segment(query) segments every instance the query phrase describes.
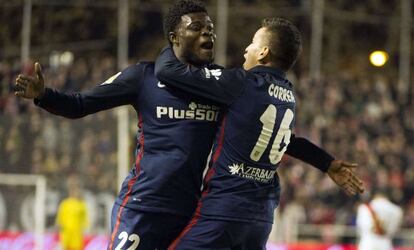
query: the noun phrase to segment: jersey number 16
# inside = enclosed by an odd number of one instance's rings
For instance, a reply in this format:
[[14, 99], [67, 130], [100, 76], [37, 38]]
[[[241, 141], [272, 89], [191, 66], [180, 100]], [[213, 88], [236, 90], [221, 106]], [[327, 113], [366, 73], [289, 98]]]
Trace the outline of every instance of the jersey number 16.
[[[264, 112], [260, 118], [260, 120], [263, 124], [261, 132], [257, 141], [252, 151], [251, 150], [250, 158], [254, 161], [259, 161], [268, 146], [271, 137], [275, 126], [277, 114], [277, 109], [274, 105], [270, 104]], [[272, 164], [277, 164], [281, 159], [290, 141], [291, 132], [290, 125], [293, 119], [294, 115], [293, 111], [291, 109], [287, 109], [283, 116], [283, 118], [273, 142], [271, 150], [270, 149], [269, 159]], [[283, 139], [284, 146], [280, 148]]]

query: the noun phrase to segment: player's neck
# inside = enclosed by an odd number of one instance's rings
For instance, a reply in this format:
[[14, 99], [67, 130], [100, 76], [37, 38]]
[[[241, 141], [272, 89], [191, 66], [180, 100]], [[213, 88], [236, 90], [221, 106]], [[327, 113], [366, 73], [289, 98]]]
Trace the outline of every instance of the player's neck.
[[266, 57], [260, 60], [257, 60], [257, 65], [255, 66], [262, 66], [274, 68], [279, 69], [279, 67], [277, 67], [277, 65], [270, 60], [269, 57]]
[[185, 52], [179, 48], [175, 46], [173, 46], [173, 50], [175, 55], [179, 61], [185, 64], [194, 65], [192, 66], [201, 67], [205, 65], [205, 64], [200, 62], [196, 62], [196, 60], [192, 59], [190, 54]]

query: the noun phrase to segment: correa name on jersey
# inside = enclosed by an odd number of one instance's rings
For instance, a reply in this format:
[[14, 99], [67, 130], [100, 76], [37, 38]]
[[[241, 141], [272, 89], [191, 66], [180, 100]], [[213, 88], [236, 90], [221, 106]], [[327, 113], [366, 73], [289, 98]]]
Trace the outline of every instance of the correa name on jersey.
[[220, 108], [216, 106], [212, 105], [206, 105], [200, 104], [193, 102], [191, 102], [186, 110], [182, 109], [178, 109], [170, 106], [156, 106], [156, 113], [158, 119], [167, 117], [171, 119], [180, 119], [197, 120], [201, 120], [212, 121], [217, 122]]
[[295, 103], [295, 98], [292, 90], [287, 89], [276, 85], [274, 84], [270, 84], [268, 90], [268, 94], [273, 97], [282, 101]]
[[239, 176], [243, 178], [252, 179], [259, 182], [268, 183], [272, 181], [275, 175], [276, 171], [276, 170], [263, 169], [249, 166], [247, 166], [243, 163], [237, 164], [239, 163], [235, 163], [233, 164], [228, 166], [231, 174]]

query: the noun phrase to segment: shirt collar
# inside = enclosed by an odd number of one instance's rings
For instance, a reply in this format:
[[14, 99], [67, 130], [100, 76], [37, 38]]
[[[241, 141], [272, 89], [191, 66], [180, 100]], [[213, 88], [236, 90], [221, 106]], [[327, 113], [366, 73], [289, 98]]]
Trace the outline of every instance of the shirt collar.
[[283, 71], [275, 68], [259, 65], [252, 68], [253, 69], [248, 70], [249, 72], [258, 73], [268, 73], [277, 76], [281, 78], [285, 78], [286, 76], [286, 72]]

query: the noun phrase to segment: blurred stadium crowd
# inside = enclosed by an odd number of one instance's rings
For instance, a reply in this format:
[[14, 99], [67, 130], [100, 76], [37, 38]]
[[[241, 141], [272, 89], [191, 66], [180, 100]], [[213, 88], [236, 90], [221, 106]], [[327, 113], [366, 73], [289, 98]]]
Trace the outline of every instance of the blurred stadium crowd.
[[[403, 207], [405, 212], [404, 227], [414, 227], [414, 115], [414, 103], [402, 102], [397, 92], [395, 74], [387, 71], [364, 72], [364, 67], [355, 71], [356, 67], [325, 74], [320, 79], [312, 80], [307, 76], [305, 63], [303, 59], [290, 77], [297, 90], [296, 134], [309, 138], [326, 149], [338, 158], [359, 163], [359, 172], [363, 177], [368, 191], [377, 188], [387, 191], [392, 200]], [[21, 72], [29, 73], [33, 71], [31, 62], [22, 68], [15, 58], [3, 51], [4, 59], [0, 59], [0, 148], [1, 172], [42, 174], [47, 176], [49, 188], [64, 192], [64, 181], [68, 174], [76, 173], [81, 176], [85, 189], [94, 192], [110, 192], [115, 194], [118, 187], [114, 180], [116, 175], [116, 118], [114, 112], [103, 112], [75, 121], [53, 116], [35, 107], [32, 102], [19, 100], [12, 95], [15, 76]], [[354, 225], [355, 221], [356, 206], [367, 197], [349, 198], [328, 178], [318, 171], [286, 156], [279, 170], [282, 184], [281, 212], [292, 203], [299, 205], [304, 213], [303, 223], [326, 224], [332, 223]], [[81, 91], [100, 83], [117, 72], [116, 59], [112, 50], [104, 48], [100, 52], [90, 48], [87, 54], [81, 50], [76, 52], [74, 61], [65, 65], [54, 65], [43, 62], [47, 87], [70, 91]], [[102, 17], [108, 9], [95, 13], [78, 6], [67, 12], [58, 7], [51, 7], [56, 16], [48, 16], [49, 20], [56, 20], [64, 24], [64, 29], [54, 32], [55, 27], [40, 16], [46, 10], [34, 8], [33, 34], [47, 26], [47, 35], [34, 37], [33, 44], [37, 45], [51, 41], [56, 43], [67, 41], [74, 37], [79, 40], [103, 39], [102, 34], [114, 34], [109, 21]], [[142, 45], [131, 44], [131, 51], [139, 51], [139, 58], [154, 58], [164, 42], [159, 28], [159, 34], [148, 26], [152, 20], [157, 20], [154, 25], [160, 26], [160, 14], [149, 10], [132, 21], [130, 40], [138, 41], [142, 36]], [[228, 58], [229, 65], [236, 66], [249, 36], [242, 38], [240, 32], [236, 32], [229, 42], [229, 55], [237, 55]], [[0, 39], [1, 45], [13, 47], [13, 39], [17, 39], [19, 30], [8, 29], [5, 25], [0, 32], [5, 39]], [[368, 1], [360, 11], [364, 12], [371, 6], [381, 6], [383, 11], [393, 9], [387, 7], [391, 1]], [[10, 7], [3, 19], [19, 13], [20, 9]], [[242, 27], [252, 19], [242, 19], [233, 26]], [[360, 1], [335, 1], [343, 3], [344, 9], [354, 8], [345, 6], [351, 2], [357, 5]], [[346, 52], [348, 48], [344, 48], [345, 54], [340, 54], [339, 63], [346, 57], [350, 60]], [[296, 17], [298, 23], [308, 22], [306, 18]], [[300, 1], [294, 1], [296, 6], [307, 7]], [[38, 56], [42, 58], [42, 47], [38, 47]], [[306, 60], [307, 47], [305, 43], [304, 56]], [[306, 25], [303, 26], [306, 44]], [[19, 21], [15, 21], [15, 27], [20, 27]], [[132, 123], [131, 131], [137, 127]], [[80, 20], [83, 27], [78, 28]], [[79, 35], [76, 30], [83, 30]], [[256, 1], [240, 1], [247, 3]], [[65, 21], [70, 15], [70, 21]]]
[[[113, 178], [116, 174], [116, 125], [116, 118], [112, 112], [104, 112], [75, 121], [50, 115], [36, 107], [33, 102], [19, 100], [12, 94], [13, 84], [16, 74], [20, 72], [20, 68], [14, 68], [7, 64], [1, 63], [0, 77], [3, 88], [0, 99], [1, 121], [5, 126], [1, 127], [0, 136], [2, 142], [1, 158], [6, 160], [1, 163], [7, 173], [32, 173], [43, 174], [48, 177], [48, 185], [53, 188], [63, 184], [69, 174], [78, 172], [84, 178], [85, 188], [94, 192], [105, 191], [116, 191], [118, 187], [114, 186]], [[115, 71], [113, 58], [94, 58], [95, 62], [76, 62], [72, 67], [46, 68], [47, 86], [58, 89], [69, 89], [76, 92], [91, 87]]]
[[[375, 188], [386, 189], [392, 200], [404, 206], [406, 212], [403, 226], [414, 227], [414, 195], [413, 146], [409, 142], [414, 140], [414, 117], [408, 114], [414, 113], [414, 105], [403, 105], [399, 103], [392, 80], [384, 76], [360, 77], [344, 73], [343, 74], [312, 81], [305, 76], [295, 80], [298, 100], [296, 126], [296, 134], [310, 138], [339, 158], [357, 162], [361, 165], [358, 171], [363, 176], [368, 190]], [[1, 151], [2, 169], [10, 173], [34, 173], [47, 175], [51, 188], [63, 189], [64, 181], [68, 174], [76, 172], [82, 176], [86, 189], [95, 192], [118, 190], [113, 178], [116, 174], [116, 126], [116, 119], [113, 112], [103, 112], [79, 120], [73, 121], [53, 116], [35, 107], [32, 102], [17, 100], [12, 92], [15, 77], [20, 71], [20, 67], [14, 67], [6, 62], [0, 62], [0, 78], [2, 89], [0, 99], [0, 117], [2, 125], [0, 129]], [[355, 216], [355, 205], [360, 201], [348, 197], [336, 187], [330, 179], [308, 166], [304, 167], [302, 163], [286, 158], [279, 170], [283, 184], [282, 209], [292, 201], [299, 202], [306, 212], [305, 222], [318, 224], [335, 223], [353, 225]], [[47, 86], [70, 91], [78, 91], [89, 88], [107, 78], [116, 71], [114, 57], [90, 57], [93, 59], [77, 60], [72, 65], [46, 69]]]

